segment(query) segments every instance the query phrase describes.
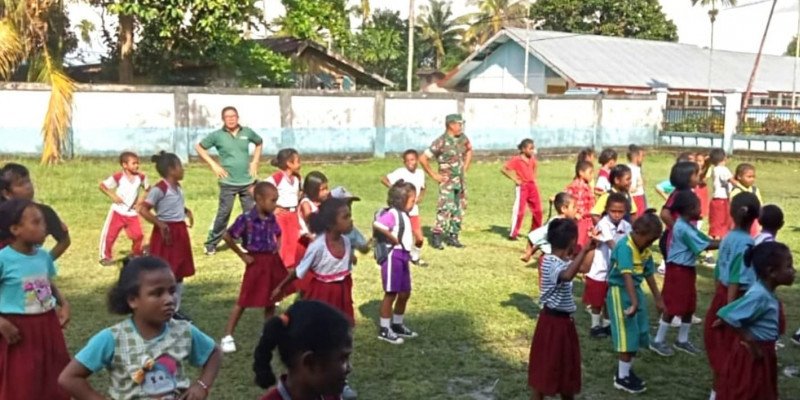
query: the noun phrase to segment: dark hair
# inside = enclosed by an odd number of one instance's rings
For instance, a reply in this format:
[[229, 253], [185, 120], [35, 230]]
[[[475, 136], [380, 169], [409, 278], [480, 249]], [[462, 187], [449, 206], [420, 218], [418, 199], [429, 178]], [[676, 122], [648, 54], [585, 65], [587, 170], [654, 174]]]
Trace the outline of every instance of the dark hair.
[[641, 216], [636, 219], [632, 225], [632, 229], [634, 233], [655, 237], [660, 236], [663, 230], [663, 225], [655, 209], [647, 209]]
[[578, 238], [578, 228], [576, 222], [571, 219], [564, 218], [560, 218], [549, 222], [547, 230], [547, 241], [553, 249], [566, 249]]
[[595, 153], [594, 149], [593, 149], [589, 147], [582, 149], [578, 154], [577, 160], [578, 162], [587, 161], [589, 157], [595, 155]]
[[724, 150], [719, 148], [716, 148], [711, 150], [709, 154], [709, 158], [706, 160], [710, 165], [715, 166], [725, 160], [726, 154]]
[[350, 209], [349, 208], [348, 202], [342, 199], [330, 197], [320, 204], [318, 212], [311, 214], [309, 218], [309, 226], [311, 231], [316, 234], [322, 234], [330, 228], [335, 225], [339, 210], [343, 207]]
[[771, 204], [762, 206], [758, 220], [760, 224], [763, 228], [772, 232], [776, 232], [782, 228], [784, 224], [784, 214], [779, 206]]
[[12, 183], [14, 181], [21, 178], [26, 178], [30, 176], [29, 170], [23, 165], [15, 163], [7, 163], [0, 170], [0, 200], [4, 200], [2, 194], [4, 191], [9, 190]]
[[593, 168], [594, 167], [592, 163], [587, 161], [578, 161], [575, 166], [575, 178], [579, 177], [580, 173], [584, 171], [589, 168]]
[[228, 111], [235, 111], [238, 117], [238, 111], [235, 107], [231, 106], [227, 106], [223, 108], [221, 112], [221, 117], [224, 118], [224, 114]]
[[628, 148], [627, 156], [629, 161], [630, 161], [636, 156], [644, 151], [644, 148], [639, 146], [635, 144], [631, 144]]
[[521, 151], [526, 147], [529, 145], [533, 145], [535, 143], [534, 142], [532, 139], [528, 138], [525, 139], [524, 139], [519, 143], [517, 147], [519, 151]]
[[166, 178], [170, 170], [181, 164], [181, 162], [178, 156], [173, 153], [169, 153], [162, 151], [159, 153], [151, 157], [152, 162], [156, 163], [156, 169], [160, 176]]
[[405, 151], [402, 156], [403, 160], [409, 155], [413, 155], [418, 158], [419, 156], [419, 154], [417, 150], [413, 149], [409, 149]]
[[130, 159], [134, 158], [138, 159], [138, 155], [135, 153], [130, 151], [126, 151], [121, 153], [119, 157], [119, 161], [120, 165], [127, 163]]
[[691, 189], [691, 183], [692, 177], [698, 173], [699, 167], [696, 162], [688, 161], [681, 161], [672, 166], [669, 179], [671, 184], [674, 186], [676, 190], [686, 190]]
[[617, 160], [618, 156], [617, 152], [614, 149], [608, 148], [604, 149], [603, 149], [599, 157], [599, 161], [601, 165], [604, 165], [613, 160]]
[[790, 250], [784, 243], [774, 242], [764, 242], [756, 246], [751, 246], [744, 252], [743, 259], [745, 266], [754, 268], [759, 279], [764, 279], [768, 275], [770, 268], [776, 266], [787, 258], [791, 259], [792, 255]]
[[20, 223], [24, 212], [28, 207], [35, 205], [32, 201], [25, 199], [12, 199], [0, 203], [0, 240], [12, 239], [14, 237], [11, 231], [11, 227]]
[[680, 215], [683, 216], [691, 210], [696, 209], [699, 205], [700, 200], [694, 192], [689, 190], [682, 190], [676, 192], [673, 202], [672, 209]]
[[107, 302], [109, 312], [120, 315], [129, 315], [133, 312], [128, 303], [128, 298], [138, 296], [141, 282], [140, 281], [142, 272], [150, 272], [165, 269], [171, 271], [169, 264], [162, 259], [154, 256], [144, 256], [140, 257], [123, 259], [123, 266], [120, 271], [118, 280], [108, 293]]
[[677, 157], [676, 159], [676, 163], [685, 162], [691, 162], [692, 153], [690, 152], [681, 152]]
[[737, 167], [735, 171], [735, 178], [738, 178], [743, 174], [749, 171], [755, 171], [755, 167], [751, 164], [747, 163], [742, 163], [737, 166]]
[[612, 204], [620, 204], [620, 203], [626, 206], [627, 209], [628, 202], [628, 198], [622, 193], [614, 192], [615, 193], [610, 193], [607, 198], [606, 204], [606, 208], [607, 210], [611, 203]]
[[759, 217], [760, 211], [760, 202], [755, 194], [747, 192], [741, 192], [732, 198], [730, 204], [730, 214], [736, 226], [740, 229], [749, 232], [754, 221]]
[[320, 201], [319, 197], [322, 184], [329, 182], [327, 178], [322, 172], [316, 171], [310, 171], [306, 176], [303, 185], [303, 194], [308, 198], [313, 201]]
[[300, 300], [291, 305], [284, 315], [270, 318], [264, 325], [262, 334], [254, 354], [253, 370], [255, 374], [255, 383], [266, 390], [277, 382], [271, 364], [273, 350], [277, 348], [281, 362], [291, 371], [297, 360], [297, 356], [309, 351], [316, 357], [322, 359], [336, 353], [336, 349], [348, 345], [351, 328], [348, 320], [341, 312], [326, 304], [318, 301]]
[[284, 171], [287, 167], [288, 162], [294, 158], [294, 156], [299, 155], [298, 151], [293, 148], [286, 148], [279, 150], [275, 158], [270, 161], [271, 165], [280, 169]]
[[399, 180], [389, 188], [387, 203], [389, 207], [401, 210], [406, 206], [410, 195], [416, 193], [416, 189], [414, 185], [408, 182], [401, 180]]
[[254, 186], [253, 193], [255, 197], [261, 197], [269, 191], [273, 191], [277, 192], [276, 186], [269, 182], [265, 181], [261, 181]]
[[548, 220], [552, 214], [553, 207], [559, 215], [562, 211], [562, 209], [574, 198], [571, 194], [564, 192], [559, 192], [553, 199], [550, 203], [550, 206]]
[[617, 179], [621, 179], [627, 175], [631, 175], [632, 173], [631, 169], [627, 165], [619, 164], [611, 169], [609, 176], [609, 180], [613, 188], [614, 187]]

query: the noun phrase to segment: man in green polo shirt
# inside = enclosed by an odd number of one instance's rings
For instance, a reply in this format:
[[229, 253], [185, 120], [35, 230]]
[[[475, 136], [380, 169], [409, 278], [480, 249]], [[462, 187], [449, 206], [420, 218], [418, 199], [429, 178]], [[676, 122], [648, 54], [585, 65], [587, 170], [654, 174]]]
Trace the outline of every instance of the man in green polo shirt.
[[[256, 180], [260, 157], [262, 150], [262, 138], [251, 129], [239, 125], [239, 119], [237, 110], [231, 106], [223, 108], [222, 117], [224, 124], [222, 128], [211, 133], [195, 146], [197, 153], [211, 168], [219, 180], [220, 189], [218, 211], [205, 245], [205, 254], [210, 255], [215, 254], [217, 245], [221, 240], [229, 221], [235, 198], [238, 194], [243, 212], [251, 209], [254, 205], [254, 201], [250, 192], [250, 188]], [[219, 155], [219, 162], [212, 158], [207, 151], [214, 147]], [[249, 147], [251, 143], [255, 144], [255, 149], [251, 157], [249, 153]]]

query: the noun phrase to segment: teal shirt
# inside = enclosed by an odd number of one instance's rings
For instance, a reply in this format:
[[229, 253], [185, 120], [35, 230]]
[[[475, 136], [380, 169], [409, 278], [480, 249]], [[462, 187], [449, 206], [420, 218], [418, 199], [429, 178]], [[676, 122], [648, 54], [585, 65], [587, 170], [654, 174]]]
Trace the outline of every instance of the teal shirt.
[[719, 248], [718, 257], [715, 269], [715, 278], [726, 286], [733, 284], [740, 284], [740, 290], [746, 290], [756, 282], [755, 272], [753, 268], [749, 268], [744, 265], [743, 257], [744, 253], [749, 247], [754, 245], [754, 241], [748, 232], [743, 231], [739, 229], [734, 229], [727, 234], [722, 241]]
[[262, 138], [251, 129], [246, 127], [241, 127], [235, 136], [223, 128], [213, 132], [208, 135], [198, 144], [206, 150], [213, 148], [217, 149], [220, 159], [220, 163], [224, 170], [228, 172], [228, 177], [220, 179], [220, 183], [237, 186], [242, 186], [252, 184], [256, 178], [250, 175], [249, 169], [250, 161], [249, 147], [250, 143], [257, 145], [263, 144]]
[[56, 300], [52, 292], [51, 279], [56, 276], [56, 268], [51, 256], [47, 251], [38, 248], [33, 255], [19, 253], [9, 245], [0, 251], [0, 314], [25, 314], [32, 315], [45, 313], [55, 308]]
[[630, 235], [628, 235], [617, 243], [611, 253], [609, 270], [608, 275], [608, 281], [609, 285], [614, 286], [625, 287], [624, 275], [629, 274], [633, 279], [635, 287], [639, 287], [644, 279], [654, 274], [655, 270], [655, 265], [650, 250], [646, 249], [640, 252], [636, 246]]
[[758, 281], [741, 297], [717, 311], [717, 316], [735, 328], [744, 328], [758, 341], [775, 341], [779, 338], [780, 316], [780, 305], [777, 297], [764, 286], [762, 282]]
[[667, 262], [686, 267], [696, 267], [697, 259], [698, 255], [710, 245], [711, 239], [706, 235], [698, 230], [696, 226], [681, 217], [675, 223], [672, 229], [672, 238], [668, 252]]

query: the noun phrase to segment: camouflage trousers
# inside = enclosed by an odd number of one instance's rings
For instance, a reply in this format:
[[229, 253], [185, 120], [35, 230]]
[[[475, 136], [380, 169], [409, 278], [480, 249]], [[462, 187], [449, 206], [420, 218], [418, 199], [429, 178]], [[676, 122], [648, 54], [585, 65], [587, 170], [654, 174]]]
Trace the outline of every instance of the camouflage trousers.
[[467, 207], [466, 192], [465, 185], [461, 184], [457, 185], [449, 181], [441, 184], [440, 183], [435, 224], [432, 230], [434, 234], [458, 235], [460, 233], [462, 221]]

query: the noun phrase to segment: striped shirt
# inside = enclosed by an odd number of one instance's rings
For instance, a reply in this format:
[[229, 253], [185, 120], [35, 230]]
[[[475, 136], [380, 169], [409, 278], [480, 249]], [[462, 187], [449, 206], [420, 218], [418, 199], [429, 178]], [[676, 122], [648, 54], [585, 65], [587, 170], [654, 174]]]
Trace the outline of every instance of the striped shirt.
[[560, 273], [568, 268], [570, 261], [563, 260], [556, 256], [552, 255], [545, 255], [542, 263], [541, 272], [542, 276], [541, 283], [541, 292], [540, 303], [547, 308], [568, 313], [574, 313], [576, 310], [576, 305], [573, 297], [573, 293], [572, 289], [573, 285], [572, 281], [561, 281], [559, 277]]

